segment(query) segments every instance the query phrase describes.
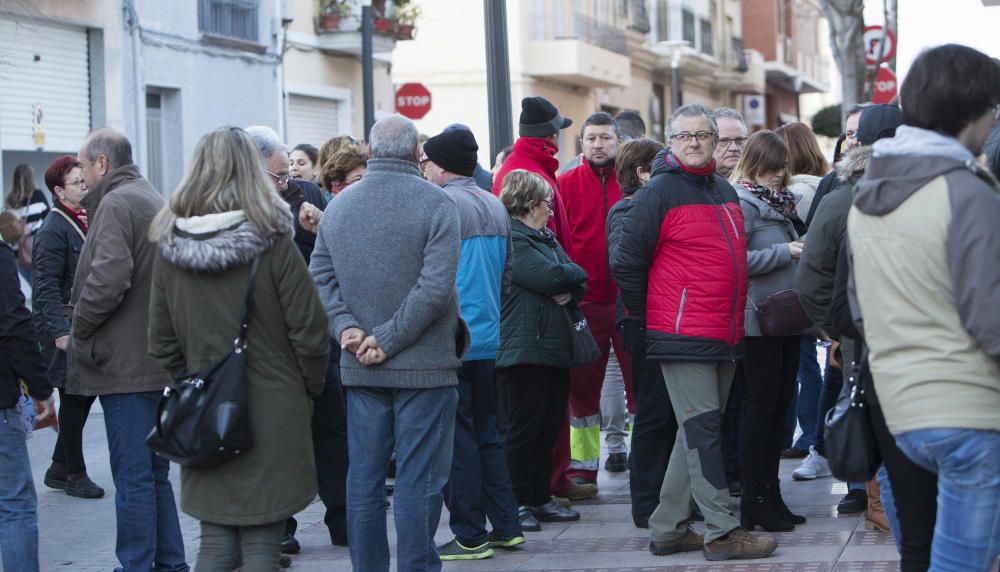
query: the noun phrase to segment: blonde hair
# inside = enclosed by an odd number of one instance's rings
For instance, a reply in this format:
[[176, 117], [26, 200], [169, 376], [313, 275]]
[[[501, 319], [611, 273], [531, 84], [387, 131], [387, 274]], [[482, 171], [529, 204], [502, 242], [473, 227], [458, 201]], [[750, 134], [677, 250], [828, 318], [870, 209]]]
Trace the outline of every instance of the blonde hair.
[[321, 185], [324, 190], [331, 190], [331, 183], [344, 183], [348, 173], [356, 168], [367, 165], [368, 155], [366, 147], [360, 144], [350, 144], [342, 147], [331, 155], [321, 166]]
[[524, 216], [533, 208], [543, 201], [550, 200], [553, 194], [552, 188], [545, 179], [534, 173], [521, 169], [516, 169], [507, 173], [503, 180], [501, 192], [499, 198], [511, 216]]
[[730, 177], [730, 182], [734, 183], [740, 180], [746, 180], [755, 183], [758, 175], [785, 169], [784, 177], [780, 188], [787, 187], [790, 176], [787, 169], [789, 153], [788, 148], [782, 137], [773, 131], [763, 130], [751, 135], [736, 167]]
[[237, 127], [223, 127], [204, 136], [195, 149], [189, 168], [167, 204], [158, 214], [151, 225], [149, 236], [153, 242], [172, 241], [172, 229], [177, 219], [243, 209], [248, 220], [265, 236], [286, 233], [292, 228], [291, 212], [283, 199], [279, 196], [269, 178], [253, 140], [247, 132]]
[[359, 145], [364, 146], [364, 143], [358, 141], [353, 137], [349, 135], [340, 135], [332, 138], [326, 141], [320, 148], [315, 166], [322, 168], [326, 164], [335, 153], [346, 147], [354, 145]]

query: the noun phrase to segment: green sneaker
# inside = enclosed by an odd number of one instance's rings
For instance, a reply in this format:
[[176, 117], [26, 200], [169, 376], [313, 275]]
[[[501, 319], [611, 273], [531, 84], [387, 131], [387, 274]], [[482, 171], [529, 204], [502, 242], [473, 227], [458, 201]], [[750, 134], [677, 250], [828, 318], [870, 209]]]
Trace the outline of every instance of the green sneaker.
[[524, 536], [519, 534], [511, 537], [501, 537], [496, 531], [492, 531], [490, 538], [489, 545], [494, 548], [512, 549], [517, 546], [523, 544], [525, 540]]
[[493, 557], [494, 553], [488, 541], [476, 547], [467, 547], [461, 544], [456, 538], [444, 545], [438, 547], [439, 556], [442, 561], [463, 560], [475, 560]]

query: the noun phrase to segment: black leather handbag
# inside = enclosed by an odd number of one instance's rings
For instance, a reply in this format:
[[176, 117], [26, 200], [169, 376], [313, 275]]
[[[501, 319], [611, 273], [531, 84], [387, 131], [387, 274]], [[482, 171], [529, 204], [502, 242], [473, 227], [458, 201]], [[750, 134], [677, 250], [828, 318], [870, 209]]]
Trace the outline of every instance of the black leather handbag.
[[572, 360], [572, 366], [588, 365], [597, 361], [601, 358], [601, 352], [591, 331], [586, 319], [578, 308], [571, 309], [564, 306], [569, 323], [570, 329]]
[[145, 440], [147, 445], [157, 454], [186, 467], [208, 467], [222, 464], [252, 447], [253, 443], [245, 375], [248, 322], [252, 314], [255, 282], [259, 264], [259, 257], [253, 261], [240, 320], [240, 330], [232, 350], [212, 366], [194, 374], [178, 376], [164, 391], [159, 403], [155, 425]]
[[767, 336], [790, 336], [802, 334], [812, 328], [813, 324], [806, 314], [800, 302], [798, 292], [793, 289], [787, 289], [775, 293], [769, 296], [756, 307], [758, 320], [762, 335]]
[[871, 390], [867, 382], [870, 378], [868, 367], [868, 353], [866, 348], [863, 353], [860, 364], [849, 380], [836, 405], [827, 414], [825, 421], [826, 456], [833, 476], [847, 482], [866, 482], [874, 476], [882, 462], [880, 450], [872, 427], [868, 411], [869, 406], [865, 401], [865, 392]]

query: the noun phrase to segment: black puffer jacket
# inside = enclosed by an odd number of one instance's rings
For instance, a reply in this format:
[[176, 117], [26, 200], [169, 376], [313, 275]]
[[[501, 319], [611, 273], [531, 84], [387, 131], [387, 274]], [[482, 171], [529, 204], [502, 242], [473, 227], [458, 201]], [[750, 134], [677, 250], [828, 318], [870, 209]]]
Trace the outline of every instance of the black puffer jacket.
[[293, 216], [295, 229], [294, 242], [303, 256], [307, 265], [308, 265], [315, 246], [316, 234], [305, 229], [299, 224], [299, 213], [302, 203], [307, 202], [312, 204], [321, 210], [325, 210], [326, 203], [321, 190], [318, 186], [311, 182], [300, 179], [290, 179], [286, 191], [279, 193], [289, 206]]
[[54, 339], [70, 334], [70, 321], [64, 309], [69, 300], [78, 259], [83, 246], [85, 230], [58, 200], [36, 234], [32, 254], [33, 280], [32, 307], [36, 317], [40, 343], [51, 349], [48, 367], [49, 381], [56, 387], [64, 387], [66, 374], [66, 355], [64, 351], [54, 349]]
[[22, 294], [13, 250], [4, 243], [0, 243], [0, 409], [7, 409], [15, 406], [20, 396], [19, 380], [25, 380], [31, 397], [42, 400], [47, 399], [52, 393], [52, 388], [47, 380], [32, 323], [32, 316], [25, 306], [25, 300]]

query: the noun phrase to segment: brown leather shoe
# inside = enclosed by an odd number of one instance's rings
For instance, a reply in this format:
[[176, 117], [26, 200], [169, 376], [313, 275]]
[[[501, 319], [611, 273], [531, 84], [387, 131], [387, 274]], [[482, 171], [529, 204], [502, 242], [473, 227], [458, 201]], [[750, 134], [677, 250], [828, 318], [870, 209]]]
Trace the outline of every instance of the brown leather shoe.
[[561, 496], [571, 501], [578, 501], [590, 499], [597, 495], [598, 491], [598, 486], [594, 483], [575, 483], [563, 494]]
[[891, 530], [884, 508], [880, 498], [880, 486], [877, 480], [874, 478], [867, 483], [868, 504], [865, 513], [865, 519], [864, 526], [866, 530], [874, 530], [886, 532], [890, 532]]
[[740, 527], [731, 531], [725, 536], [705, 545], [703, 549], [703, 554], [708, 561], [719, 561], [735, 559], [755, 559], [764, 558], [773, 553], [777, 546], [777, 541], [773, 536], [766, 534], [752, 534]]
[[662, 542], [651, 540], [649, 545], [649, 549], [652, 554], [660, 556], [673, 554], [681, 552], [690, 552], [700, 550], [704, 545], [704, 540], [703, 536], [698, 534], [689, 526], [684, 536], [676, 540]]

